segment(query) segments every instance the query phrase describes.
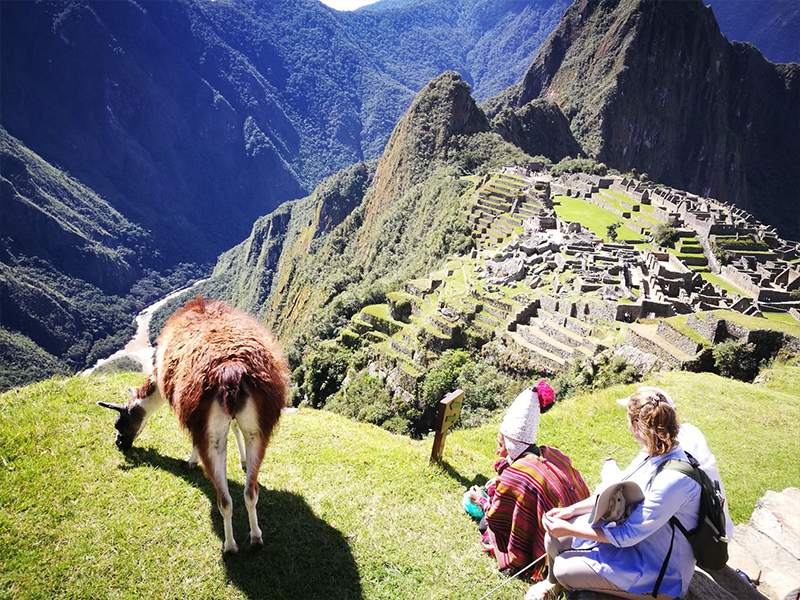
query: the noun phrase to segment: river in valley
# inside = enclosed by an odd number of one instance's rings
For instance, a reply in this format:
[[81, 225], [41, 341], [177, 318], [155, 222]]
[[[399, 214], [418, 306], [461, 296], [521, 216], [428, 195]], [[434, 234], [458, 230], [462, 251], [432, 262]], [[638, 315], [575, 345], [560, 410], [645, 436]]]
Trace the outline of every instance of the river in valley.
[[99, 360], [92, 366], [81, 373], [85, 376], [92, 374], [98, 367], [124, 357], [129, 358], [141, 364], [143, 373], [152, 374], [154, 349], [149, 340], [149, 327], [153, 314], [168, 301], [208, 280], [204, 278], [190, 286], [174, 291], [143, 310], [136, 317], [137, 330], [135, 334], [125, 347], [108, 357]]

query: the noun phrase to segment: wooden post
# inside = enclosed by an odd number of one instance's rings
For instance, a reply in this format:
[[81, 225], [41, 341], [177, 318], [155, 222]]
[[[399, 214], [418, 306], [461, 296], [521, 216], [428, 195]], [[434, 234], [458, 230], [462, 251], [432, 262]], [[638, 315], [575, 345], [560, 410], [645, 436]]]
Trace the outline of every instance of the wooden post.
[[443, 453], [446, 437], [450, 429], [459, 418], [463, 403], [463, 398], [464, 394], [463, 390], [459, 389], [445, 396], [441, 401], [440, 400], [435, 431], [435, 436], [430, 461], [432, 463], [440, 461]]

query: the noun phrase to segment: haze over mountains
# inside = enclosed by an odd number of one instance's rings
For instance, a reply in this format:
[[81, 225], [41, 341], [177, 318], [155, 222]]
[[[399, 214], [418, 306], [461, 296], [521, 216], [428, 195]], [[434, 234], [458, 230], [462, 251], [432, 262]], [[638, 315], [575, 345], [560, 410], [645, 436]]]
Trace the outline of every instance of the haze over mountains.
[[[448, 164], [467, 170], [490, 161], [501, 134], [518, 149], [504, 149], [502, 155], [544, 154], [554, 159], [584, 151], [620, 169], [635, 167], [674, 185], [736, 201], [797, 238], [797, 186], [791, 168], [797, 142], [797, 67], [771, 65], [749, 46], [727, 44], [701, 2], [664, 2], [676, 8], [653, 11], [650, 2], [578, 1], [570, 9], [567, 0], [436, 0], [384, 1], [351, 13], [338, 13], [313, 0], [148, 1], [91, 2], [0, 2], [0, 134], [2, 138], [2, 258], [3, 336], [0, 353], [10, 365], [33, 343], [46, 352], [48, 364], [70, 357], [60, 368], [75, 368], [100, 351], [98, 344], [167, 283], [161, 276], [183, 262], [208, 262], [247, 236], [254, 222], [286, 201], [306, 196], [323, 178], [357, 162], [377, 158], [417, 91], [445, 70], [458, 70], [478, 102], [500, 93], [488, 106], [492, 124], [476, 108], [461, 126], [485, 136], [470, 160], [450, 155]], [[324, 232], [332, 231], [361, 201], [375, 166], [361, 165], [345, 176]], [[421, 181], [401, 178], [406, 165], [395, 174], [384, 165], [375, 178], [402, 195]], [[601, 38], [605, 42], [599, 60], [581, 62], [578, 80], [568, 78], [569, 60], [585, 59]], [[279, 216], [297, 210], [286, 206], [270, 216], [272, 237], [289, 235]], [[679, 38], [661, 20], [700, 19]], [[359, 237], [361, 245], [381, 243], [381, 220]], [[661, 95], [669, 99], [666, 117], [649, 109]], [[566, 10], [559, 29], [539, 50]], [[344, 290], [352, 273], [334, 284]], [[694, 74], [679, 73], [673, 65], [682, 64]], [[168, 281], [189, 276], [185, 268]], [[402, 247], [413, 254], [416, 241]]]

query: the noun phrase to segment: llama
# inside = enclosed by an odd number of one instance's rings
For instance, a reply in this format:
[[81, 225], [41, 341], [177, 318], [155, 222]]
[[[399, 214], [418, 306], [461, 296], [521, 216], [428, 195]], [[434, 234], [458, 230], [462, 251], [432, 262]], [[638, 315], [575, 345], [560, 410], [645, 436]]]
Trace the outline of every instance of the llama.
[[179, 420], [192, 437], [193, 448], [186, 466], [194, 467], [200, 458], [205, 472], [216, 488], [218, 508], [224, 520], [224, 553], [235, 553], [239, 549], [232, 533], [232, 501], [228, 488], [226, 463], [228, 430], [233, 428], [242, 467], [246, 472], [244, 499], [249, 516], [251, 545], [256, 548], [264, 543], [257, 519], [258, 484], [257, 478], [267, 445], [284, 405], [289, 376], [288, 366], [271, 333], [251, 317], [223, 302], [198, 299], [189, 302], [168, 320], [157, 340], [156, 364], [154, 372], [138, 389], [130, 388], [131, 398], [125, 405], [102, 402], [97, 404], [118, 411], [115, 445], [123, 452], [129, 450], [152, 414], [168, 401]]

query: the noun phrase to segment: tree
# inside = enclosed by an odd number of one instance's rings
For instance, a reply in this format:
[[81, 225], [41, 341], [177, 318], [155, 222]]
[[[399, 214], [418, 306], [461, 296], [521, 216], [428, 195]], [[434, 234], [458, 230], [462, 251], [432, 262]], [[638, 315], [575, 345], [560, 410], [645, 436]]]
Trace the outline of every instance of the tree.
[[679, 232], [673, 227], [669, 225], [657, 225], [653, 230], [653, 240], [658, 246], [674, 248], [675, 243], [679, 238]]
[[607, 225], [607, 235], [609, 239], [613, 242], [617, 241], [618, 235], [618, 229], [622, 226], [622, 222], [618, 222]]

